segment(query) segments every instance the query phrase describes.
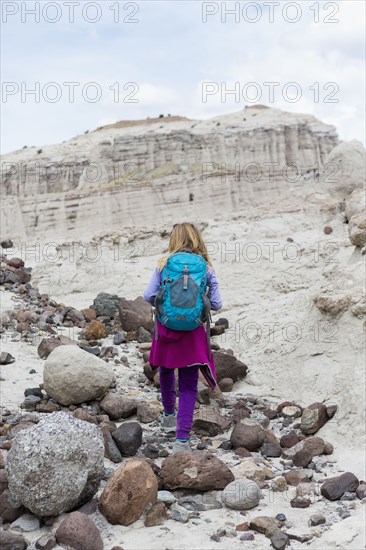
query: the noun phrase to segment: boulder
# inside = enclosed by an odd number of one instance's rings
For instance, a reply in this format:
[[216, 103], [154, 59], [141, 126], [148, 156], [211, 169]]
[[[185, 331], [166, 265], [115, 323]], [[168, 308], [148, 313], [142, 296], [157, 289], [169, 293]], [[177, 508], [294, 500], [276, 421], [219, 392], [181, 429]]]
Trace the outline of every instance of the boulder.
[[202, 405], [196, 412], [195, 411], [192, 428], [195, 433], [207, 436], [215, 436], [222, 433], [228, 429], [231, 425], [231, 421], [219, 413], [214, 407]]
[[235, 425], [230, 437], [230, 440], [234, 448], [243, 447], [250, 451], [258, 451], [264, 442], [278, 444], [277, 440], [274, 434], [268, 430], [264, 429], [258, 422], [252, 419], [246, 418]]
[[93, 301], [93, 305], [91, 306], [95, 311], [96, 316], [106, 316], [113, 319], [115, 315], [118, 311], [118, 304], [121, 302], [122, 298], [116, 295], [108, 294], [109, 293], [100, 292], [97, 296]]
[[301, 430], [304, 434], [308, 435], [316, 433], [328, 420], [326, 405], [317, 402], [310, 405], [304, 409], [301, 418]]
[[363, 188], [365, 176], [365, 151], [362, 143], [356, 140], [343, 142], [336, 146], [326, 157], [323, 169], [320, 175], [320, 184], [321, 188], [330, 193], [343, 197], [347, 197], [356, 189]]
[[353, 473], [347, 472], [343, 474], [329, 479], [328, 479], [322, 484], [321, 489], [321, 494], [328, 500], [333, 501], [338, 500], [347, 492], [356, 492], [359, 485], [359, 480]]
[[229, 508], [237, 510], [248, 510], [253, 508], [258, 505], [261, 497], [261, 492], [259, 486], [254, 481], [245, 479], [237, 479], [226, 486], [222, 493], [222, 502]]
[[127, 332], [138, 331], [139, 328], [142, 327], [151, 332], [153, 327], [152, 314], [152, 309], [150, 304], [143, 299], [144, 298], [140, 296], [134, 300], [121, 299], [118, 305], [119, 317], [122, 328]]
[[350, 240], [353, 245], [357, 247], [362, 248], [366, 245], [366, 209], [354, 214], [349, 221], [348, 227], [349, 235]]
[[165, 489], [172, 490], [180, 488], [185, 489], [192, 489], [200, 491], [220, 490], [225, 488], [230, 482], [234, 480], [234, 476], [226, 464], [209, 452], [194, 451], [178, 453], [165, 459], [161, 467], [160, 476]]
[[58, 545], [59, 544], [66, 547], [70, 547], [74, 550], [104, 550], [104, 547], [100, 533], [94, 522], [86, 515], [80, 512], [76, 511], [68, 515], [58, 528], [55, 534]]
[[131, 459], [126, 462], [117, 468], [109, 479], [100, 498], [99, 507], [100, 511], [110, 523], [127, 526], [137, 520], [145, 510], [148, 504], [155, 503], [157, 498], [158, 484], [155, 474], [147, 462], [143, 460], [135, 459]]
[[42, 418], [35, 427], [19, 432], [13, 442], [12, 447], [8, 454], [7, 468], [9, 487], [18, 504], [22, 504], [36, 515], [45, 516], [53, 516], [72, 509], [88, 500], [96, 493], [104, 471], [103, 461], [104, 453], [103, 437], [99, 429], [93, 424], [76, 419], [73, 415], [62, 412], [56, 412]]
[[63, 405], [67, 406], [73, 404], [78, 404], [98, 398], [105, 394], [115, 379], [113, 370], [107, 363], [95, 356], [81, 349], [77, 346], [69, 345], [62, 345], [54, 349], [48, 357], [45, 363], [43, 375], [44, 388], [48, 395]]
[[127, 456], [134, 456], [139, 448], [142, 444], [142, 430], [141, 425], [137, 422], [125, 422], [120, 425], [117, 429], [112, 432], [112, 437], [116, 444], [118, 449], [122, 455]]
[[101, 409], [113, 420], [118, 420], [123, 418], [127, 418], [135, 414], [137, 410], [137, 401], [129, 398], [121, 394], [114, 392], [108, 392], [102, 400], [101, 399], [100, 405]]
[[213, 351], [218, 384], [222, 380], [226, 378], [231, 378], [234, 382], [245, 377], [248, 371], [248, 367], [243, 363], [233, 356], [221, 350]]

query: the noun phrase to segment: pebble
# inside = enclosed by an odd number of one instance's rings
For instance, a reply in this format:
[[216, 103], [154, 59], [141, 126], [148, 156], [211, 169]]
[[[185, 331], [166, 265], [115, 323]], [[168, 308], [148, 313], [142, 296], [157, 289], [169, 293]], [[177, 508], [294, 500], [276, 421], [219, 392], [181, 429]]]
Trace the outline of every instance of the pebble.
[[356, 496], [357, 496], [355, 492], [345, 492], [341, 498], [339, 499], [342, 501], [350, 501], [355, 500]]
[[316, 526], [321, 525], [326, 523], [326, 520], [324, 516], [320, 514], [315, 514], [310, 517], [310, 521], [309, 522], [310, 526]]

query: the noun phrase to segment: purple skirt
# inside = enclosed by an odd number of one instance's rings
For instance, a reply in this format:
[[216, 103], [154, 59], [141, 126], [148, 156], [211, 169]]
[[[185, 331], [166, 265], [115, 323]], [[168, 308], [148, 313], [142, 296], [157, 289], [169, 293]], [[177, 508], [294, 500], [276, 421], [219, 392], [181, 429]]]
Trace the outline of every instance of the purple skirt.
[[149, 356], [149, 362], [152, 370], [161, 366], [170, 369], [188, 367], [194, 365], [199, 365], [201, 371], [206, 380], [211, 388], [215, 388], [217, 381], [213, 353], [209, 351], [205, 327], [200, 326], [191, 331], [177, 331], [166, 327], [157, 320], [158, 338], [153, 335], [152, 345]]

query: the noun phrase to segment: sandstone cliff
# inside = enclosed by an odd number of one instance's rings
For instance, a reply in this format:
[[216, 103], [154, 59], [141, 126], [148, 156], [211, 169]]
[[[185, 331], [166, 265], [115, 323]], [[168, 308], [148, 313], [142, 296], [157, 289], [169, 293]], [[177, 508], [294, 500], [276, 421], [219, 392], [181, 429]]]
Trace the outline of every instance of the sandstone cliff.
[[233, 114], [202, 121], [174, 117], [117, 123], [71, 139], [61, 144], [26, 148], [4, 155], [1, 164], [2, 216], [1, 235], [20, 239], [80, 237], [86, 238], [106, 228], [118, 228], [128, 225], [152, 227], [156, 221], [167, 223], [187, 217], [195, 221], [210, 216], [219, 215], [222, 211], [235, 212], [245, 204], [254, 205], [279, 198], [292, 187], [299, 187], [303, 178], [315, 180], [326, 156], [339, 142], [335, 128], [322, 123], [310, 115], [291, 113], [258, 105]]

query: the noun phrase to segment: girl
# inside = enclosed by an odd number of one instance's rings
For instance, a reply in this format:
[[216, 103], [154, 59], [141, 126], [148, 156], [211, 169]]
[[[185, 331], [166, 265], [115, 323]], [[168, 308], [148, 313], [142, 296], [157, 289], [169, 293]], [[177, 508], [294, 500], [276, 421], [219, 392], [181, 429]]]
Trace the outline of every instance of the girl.
[[[158, 338], [153, 340], [149, 356], [149, 363], [153, 369], [159, 368], [160, 380], [160, 386], [164, 411], [161, 421], [161, 427], [165, 432], [176, 431], [176, 440], [173, 447], [173, 453], [191, 450], [189, 440], [197, 394], [198, 379], [200, 370], [212, 389], [216, 387], [216, 375], [213, 355], [208, 346], [206, 331], [203, 325], [191, 331], [178, 331], [167, 328], [156, 319], [156, 328], [158, 332]], [[202, 256], [207, 264], [207, 284], [209, 288], [208, 296], [213, 310], [218, 310], [223, 306], [217, 280], [201, 234], [197, 227], [190, 223], [174, 224], [170, 237], [168, 255], [159, 261], [144, 292], [144, 299], [153, 305], [161, 284], [161, 273], [169, 256], [177, 252], [190, 252]], [[175, 368], [178, 368], [178, 378], [179, 396], [178, 415], [175, 410], [176, 400], [176, 393]]]

